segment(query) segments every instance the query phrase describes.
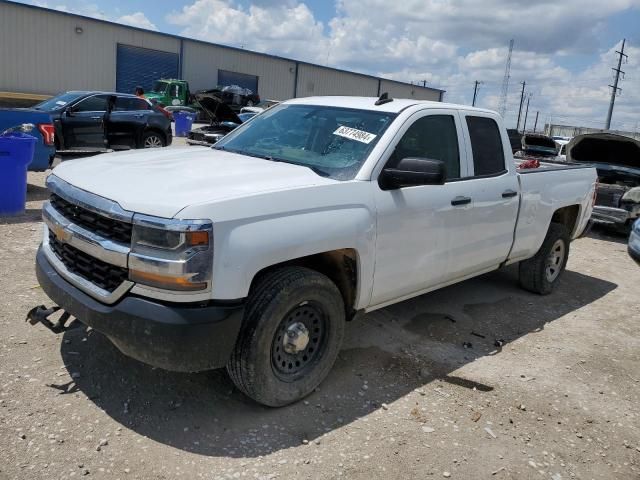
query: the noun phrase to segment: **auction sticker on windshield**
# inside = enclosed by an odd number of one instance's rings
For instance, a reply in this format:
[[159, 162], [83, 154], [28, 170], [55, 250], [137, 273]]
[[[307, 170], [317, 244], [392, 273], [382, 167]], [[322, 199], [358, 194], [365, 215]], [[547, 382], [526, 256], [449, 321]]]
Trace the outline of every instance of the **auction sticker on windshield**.
[[368, 144], [372, 142], [376, 137], [377, 135], [364, 131], [344, 126], [340, 126], [333, 134], [363, 143]]

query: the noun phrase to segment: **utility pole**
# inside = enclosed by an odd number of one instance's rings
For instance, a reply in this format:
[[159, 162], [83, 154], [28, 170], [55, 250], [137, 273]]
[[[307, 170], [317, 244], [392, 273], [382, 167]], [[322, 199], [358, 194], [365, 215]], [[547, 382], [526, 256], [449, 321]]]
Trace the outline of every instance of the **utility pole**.
[[483, 82], [475, 80], [474, 90], [473, 97], [472, 106], [475, 106], [479, 87]]
[[526, 81], [522, 81], [524, 82], [521, 82], [522, 87], [520, 104], [517, 122], [516, 130], [519, 130], [519, 128], [524, 98], [526, 83]]
[[527, 132], [526, 131], [526, 127], [528, 112], [530, 100], [532, 96], [532, 95], [530, 92], [527, 97], [527, 102], [524, 120], [523, 129], [523, 133]]
[[615, 100], [617, 93], [623, 91], [618, 86], [620, 75], [621, 73], [624, 79], [625, 72], [621, 70], [621, 67], [623, 58], [629, 58], [625, 53], [624, 55], [624, 50], [626, 39], [623, 39], [622, 46], [621, 50], [616, 52], [619, 56], [618, 61], [617, 68], [612, 68], [615, 72], [615, 76], [614, 85], [609, 85], [612, 89], [611, 98], [606, 121], [605, 129], [609, 131], [610, 127]]
[[534, 133], [536, 133], [537, 126], [539, 114], [539, 110], [538, 112], [537, 110], [536, 115], [534, 126]]

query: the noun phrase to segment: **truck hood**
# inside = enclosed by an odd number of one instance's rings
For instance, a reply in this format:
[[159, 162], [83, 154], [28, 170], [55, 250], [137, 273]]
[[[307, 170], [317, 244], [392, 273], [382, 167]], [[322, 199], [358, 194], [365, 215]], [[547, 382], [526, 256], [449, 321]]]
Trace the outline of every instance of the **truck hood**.
[[120, 152], [64, 162], [54, 169], [53, 174], [65, 181], [79, 188], [117, 202], [125, 210], [167, 218], [172, 218], [189, 205], [215, 202], [232, 198], [243, 197], [271, 191], [337, 183], [338, 181], [319, 176], [307, 167], [271, 161], [203, 147], [187, 147]]
[[609, 133], [594, 133], [575, 136], [567, 145], [567, 160], [571, 162], [599, 164], [606, 164], [634, 169], [640, 169], [640, 141], [630, 137]]
[[212, 123], [231, 122], [238, 125], [244, 122], [223, 102], [223, 100], [217, 96], [215, 92], [199, 92], [195, 94], [195, 98], [208, 115]]

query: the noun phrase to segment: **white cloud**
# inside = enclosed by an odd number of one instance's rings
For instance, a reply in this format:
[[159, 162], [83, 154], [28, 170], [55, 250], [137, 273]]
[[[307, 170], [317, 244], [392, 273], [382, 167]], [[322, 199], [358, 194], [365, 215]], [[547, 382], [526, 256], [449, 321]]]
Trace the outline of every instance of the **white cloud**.
[[136, 12], [131, 14], [121, 16], [116, 19], [115, 22], [136, 27], [151, 30], [158, 30], [157, 26], [146, 17], [144, 13], [140, 12]]
[[121, 15], [117, 12], [107, 13], [100, 9], [97, 4], [87, 2], [83, 0], [70, 0], [68, 4], [51, 4], [46, 1], [35, 1], [33, 5], [56, 10], [85, 16], [101, 20], [111, 21], [122, 24], [150, 30], [158, 30], [157, 26], [147, 18], [145, 14], [139, 11], [134, 13]]

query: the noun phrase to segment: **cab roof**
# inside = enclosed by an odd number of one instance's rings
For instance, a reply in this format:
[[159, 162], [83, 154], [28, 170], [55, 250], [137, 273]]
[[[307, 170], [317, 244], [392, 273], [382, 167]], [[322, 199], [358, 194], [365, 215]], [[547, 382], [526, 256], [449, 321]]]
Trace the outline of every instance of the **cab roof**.
[[351, 108], [392, 113], [398, 113], [407, 108], [416, 105], [423, 105], [427, 108], [457, 109], [495, 114], [494, 111], [463, 105], [454, 104], [423, 100], [405, 99], [395, 98], [391, 101], [377, 106], [375, 104], [379, 97], [336, 96], [317, 96], [313, 97], [298, 98], [289, 100], [283, 103], [289, 104], [316, 105]]

